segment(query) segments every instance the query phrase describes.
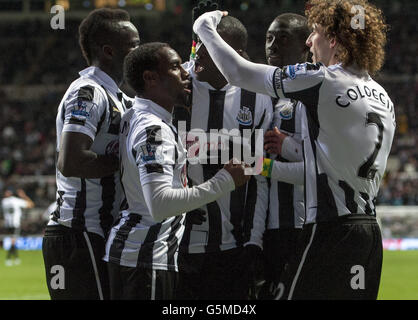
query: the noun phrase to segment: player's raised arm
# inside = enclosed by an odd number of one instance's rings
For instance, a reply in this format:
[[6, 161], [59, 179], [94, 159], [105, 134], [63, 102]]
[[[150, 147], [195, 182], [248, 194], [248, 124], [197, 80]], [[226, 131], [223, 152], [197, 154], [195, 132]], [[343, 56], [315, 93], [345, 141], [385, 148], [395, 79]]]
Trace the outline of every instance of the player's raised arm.
[[216, 65], [230, 84], [252, 91], [270, 95], [276, 97], [273, 86], [269, 84], [277, 68], [261, 64], [256, 64], [248, 61], [241, 56], [221, 38], [216, 29], [217, 26], [222, 18], [226, 13], [218, 10], [206, 13], [199, 17], [194, 24], [193, 29], [200, 39], [204, 44]]
[[[230, 84], [238, 86], [245, 89], [280, 98], [290, 98], [301, 101], [308, 107], [315, 105], [312, 101], [312, 96], [316, 96], [324, 80], [325, 68], [336, 61], [328, 61], [325, 63], [307, 63], [278, 67], [261, 64], [252, 63], [243, 58], [235, 51], [221, 38], [216, 29], [223, 16], [228, 13], [217, 10], [210, 12], [204, 14], [196, 20], [193, 27], [196, 32], [208, 51], [214, 62]], [[334, 54], [337, 50], [334, 46], [333, 50]]]
[[26, 208], [30, 209], [35, 207], [35, 204], [31, 198], [25, 193], [23, 189], [18, 189], [17, 191], [17, 195], [26, 202]]

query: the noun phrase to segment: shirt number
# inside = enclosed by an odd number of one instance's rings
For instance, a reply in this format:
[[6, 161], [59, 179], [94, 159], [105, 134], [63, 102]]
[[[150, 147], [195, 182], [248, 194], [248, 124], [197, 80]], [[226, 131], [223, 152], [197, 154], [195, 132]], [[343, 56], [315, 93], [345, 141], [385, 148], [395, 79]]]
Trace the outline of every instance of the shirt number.
[[384, 126], [381, 119], [379, 115], [375, 113], [367, 113], [367, 119], [366, 126], [372, 125], [376, 125], [378, 128], [378, 141], [373, 152], [369, 157], [365, 163], [359, 168], [358, 172], [358, 176], [369, 180], [373, 180], [378, 169], [372, 168], [372, 167], [382, 146]]

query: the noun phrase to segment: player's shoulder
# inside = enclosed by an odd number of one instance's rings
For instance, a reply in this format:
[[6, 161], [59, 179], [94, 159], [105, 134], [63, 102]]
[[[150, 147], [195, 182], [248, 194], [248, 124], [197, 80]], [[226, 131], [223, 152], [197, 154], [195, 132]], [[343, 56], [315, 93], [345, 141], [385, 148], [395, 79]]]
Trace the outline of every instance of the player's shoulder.
[[146, 110], [135, 108], [131, 108], [124, 114], [122, 119], [130, 122], [130, 126], [134, 129], [133, 131], [135, 136], [142, 136], [147, 135], [152, 130], [156, 130], [162, 132], [163, 135], [170, 134], [171, 136], [171, 130], [168, 124], [155, 114]]
[[374, 88], [380, 92], [386, 95], [387, 98], [390, 99], [390, 97], [388, 93], [385, 88], [374, 79], [371, 77], [370, 77], [368, 82], [371, 83]]
[[69, 87], [66, 95], [68, 99], [77, 98], [85, 101], [94, 102], [100, 102], [104, 99], [106, 99], [106, 94], [102, 86], [93, 80], [89, 78], [80, 77], [73, 81]]
[[135, 98], [133, 98], [129, 96], [122, 91], [121, 90], [122, 96], [122, 98], [125, 102], [125, 104], [129, 110], [132, 107], [135, 102]]
[[326, 68], [323, 64], [319, 62], [317, 63], [306, 62], [304, 63], [299, 63], [292, 65], [290, 65], [283, 67], [282, 78], [284, 79], [288, 78], [292, 80], [299, 76], [310, 75], [314, 73], [321, 73], [325, 72]]

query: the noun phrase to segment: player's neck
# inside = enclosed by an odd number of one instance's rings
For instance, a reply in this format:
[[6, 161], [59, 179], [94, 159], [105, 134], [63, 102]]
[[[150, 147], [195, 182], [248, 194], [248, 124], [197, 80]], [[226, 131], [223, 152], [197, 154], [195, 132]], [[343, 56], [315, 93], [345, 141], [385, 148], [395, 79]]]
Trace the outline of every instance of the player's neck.
[[104, 72], [111, 78], [113, 79], [118, 87], [120, 87], [122, 83], [123, 79], [120, 72], [119, 71], [115, 71], [113, 67], [99, 62], [96, 62], [92, 63], [92, 66], [97, 67]]
[[142, 98], [150, 100], [157, 104], [166, 110], [171, 114], [174, 106], [174, 102], [170, 100], [166, 99], [164, 99], [161, 95], [150, 93], [144, 93], [142, 96]]

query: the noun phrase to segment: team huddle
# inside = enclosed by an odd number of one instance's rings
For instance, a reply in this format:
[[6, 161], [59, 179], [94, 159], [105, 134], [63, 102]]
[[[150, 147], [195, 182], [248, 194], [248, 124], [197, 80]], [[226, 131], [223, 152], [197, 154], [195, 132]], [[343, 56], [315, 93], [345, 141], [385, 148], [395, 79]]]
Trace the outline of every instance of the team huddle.
[[[57, 136], [57, 206], [44, 233], [43, 250], [47, 285], [52, 299], [172, 300], [377, 299], [383, 255], [380, 229], [376, 221], [375, 202], [393, 140], [395, 128], [394, 106], [385, 90], [371, 78], [383, 66], [386, 29], [382, 12], [365, 0], [311, 0], [304, 16], [292, 13], [279, 14], [266, 32], [265, 51], [268, 65], [253, 63], [247, 53], [248, 37], [246, 28], [239, 20], [221, 11], [210, 1], [201, 2], [193, 11], [195, 41], [189, 61], [183, 61], [175, 49], [162, 42], [140, 43], [140, 36], [126, 11], [118, 9], [93, 10], [79, 25], [79, 43], [88, 66], [69, 87], [59, 106], [56, 120]], [[365, 8], [365, 28], [353, 29], [350, 24], [355, 4]], [[262, 147], [262, 155], [250, 163], [245, 155], [258, 148]], [[213, 138], [215, 132], [227, 132], [221, 136]]]

